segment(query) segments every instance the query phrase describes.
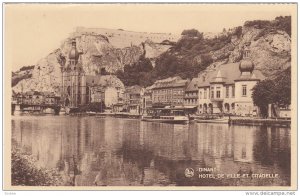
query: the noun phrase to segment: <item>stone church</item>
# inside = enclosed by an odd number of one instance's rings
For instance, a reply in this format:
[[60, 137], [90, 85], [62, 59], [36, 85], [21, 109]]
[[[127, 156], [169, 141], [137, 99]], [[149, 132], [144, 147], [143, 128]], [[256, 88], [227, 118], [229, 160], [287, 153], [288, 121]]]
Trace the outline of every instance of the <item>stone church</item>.
[[74, 108], [94, 102], [99, 102], [104, 101], [106, 106], [109, 106], [115, 103], [119, 99], [121, 95], [124, 90], [124, 85], [116, 76], [112, 75], [86, 75], [84, 70], [82, 64], [80, 56], [82, 53], [78, 51], [76, 45], [76, 41], [72, 39], [72, 46], [70, 51], [68, 55], [69, 60], [66, 66], [62, 67], [62, 105], [69, 108]]
[[84, 105], [88, 103], [90, 98], [89, 97], [90, 93], [89, 92], [89, 88], [86, 83], [86, 76], [82, 66], [81, 62], [79, 61], [81, 53], [79, 53], [76, 47], [76, 41], [72, 39], [72, 47], [69, 53], [69, 61], [66, 66], [62, 68], [62, 91], [63, 105], [66, 107], [71, 107], [69, 108], [77, 107], [81, 105]]

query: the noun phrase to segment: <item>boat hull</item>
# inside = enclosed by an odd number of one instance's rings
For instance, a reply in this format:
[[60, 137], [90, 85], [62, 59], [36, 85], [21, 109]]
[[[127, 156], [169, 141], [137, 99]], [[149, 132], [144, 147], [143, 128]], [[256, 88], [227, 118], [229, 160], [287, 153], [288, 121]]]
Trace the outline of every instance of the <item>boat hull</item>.
[[196, 122], [199, 123], [211, 123], [224, 124], [228, 124], [229, 122], [229, 120], [227, 119], [210, 119], [212, 120], [208, 119], [197, 119]]
[[142, 121], [153, 122], [165, 123], [178, 124], [186, 124], [190, 121], [187, 119], [155, 119], [147, 118], [143, 118]]

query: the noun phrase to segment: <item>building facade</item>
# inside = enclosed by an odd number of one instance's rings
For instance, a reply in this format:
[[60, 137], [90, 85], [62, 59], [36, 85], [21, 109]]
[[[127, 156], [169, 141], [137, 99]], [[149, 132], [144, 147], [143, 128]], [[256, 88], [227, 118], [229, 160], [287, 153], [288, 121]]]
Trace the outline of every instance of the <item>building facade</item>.
[[152, 89], [152, 103], [154, 107], [163, 107], [168, 106], [172, 107], [179, 106], [183, 106], [184, 102], [185, 90], [189, 81], [190, 80], [184, 80], [177, 76], [178, 77], [174, 77], [156, 81], [153, 86]]
[[257, 115], [257, 107], [254, 106], [252, 98], [252, 89], [256, 84], [256, 83], [265, 78], [262, 73], [258, 70], [254, 69], [254, 65], [250, 58], [250, 52], [246, 44], [244, 51], [243, 58], [239, 63], [233, 63], [221, 65], [216, 69], [205, 73], [199, 74], [199, 81], [198, 85], [199, 89], [199, 113], [227, 113], [244, 116]]
[[185, 90], [184, 101], [184, 106], [186, 109], [187, 110], [191, 112], [189, 113], [197, 113], [198, 111], [199, 100], [197, 99], [199, 98], [198, 93], [199, 92], [198, 85], [200, 78], [193, 78], [191, 82], [190, 82]]
[[124, 94], [124, 107], [127, 111], [128, 112], [134, 114], [141, 114], [142, 112], [142, 100], [144, 92], [144, 88], [141, 87], [137, 85], [132, 86], [128, 87], [127, 87]]
[[62, 105], [65, 107], [74, 108], [91, 103], [104, 102], [107, 107], [111, 107], [113, 104], [117, 103], [119, 98], [123, 95], [124, 90], [124, 86], [122, 82], [114, 76], [106, 75], [86, 75], [82, 66], [80, 56], [81, 53], [78, 52], [76, 46], [76, 41], [72, 39], [72, 47], [68, 55], [69, 59], [67, 66], [62, 67], [62, 82]]
[[153, 104], [152, 103], [152, 86], [146, 88], [145, 89], [142, 99], [142, 113], [146, 113], [151, 107], [152, 109]]

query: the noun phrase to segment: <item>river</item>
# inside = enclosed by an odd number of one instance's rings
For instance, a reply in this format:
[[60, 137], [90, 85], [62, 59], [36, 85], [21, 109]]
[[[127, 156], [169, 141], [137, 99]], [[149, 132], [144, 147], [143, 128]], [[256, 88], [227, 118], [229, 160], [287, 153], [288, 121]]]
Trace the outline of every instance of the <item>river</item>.
[[[251, 126], [231, 126], [223, 124], [208, 124], [192, 123], [185, 125], [145, 122], [135, 119], [125, 119], [108, 117], [104, 118], [89, 116], [85, 117], [59, 116], [24, 116], [12, 116], [12, 145], [21, 149], [22, 152], [32, 155], [36, 159], [36, 163], [39, 167], [56, 168], [62, 175], [69, 176], [76, 174], [74, 185], [79, 186], [218, 186], [289, 186], [291, 173], [290, 138], [290, 128]], [[244, 176], [236, 178], [237, 174]]]

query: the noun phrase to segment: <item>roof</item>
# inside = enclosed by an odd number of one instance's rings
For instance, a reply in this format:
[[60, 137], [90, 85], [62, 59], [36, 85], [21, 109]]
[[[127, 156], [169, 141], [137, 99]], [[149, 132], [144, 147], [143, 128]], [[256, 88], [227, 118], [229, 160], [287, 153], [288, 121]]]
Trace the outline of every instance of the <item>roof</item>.
[[188, 85], [186, 89], [186, 91], [197, 91], [198, 89], [198, 83], [200, 82], [200, 78], [193, 78], [192, 80]]
[[170, 86], [173, 87], [183, 87], [187, 85], [185, 84], [187, 84], [189, 80], [178, 80], [180, 81], [176, 81]]
[[141, 86], [135, 85], [134, 86], [130, 86], [126, 88], [126, 93], [135, 94], [140, 94], [143, 89]]
[[182, 79], [178, 76], [174, 77], [170, 77], [162, 80], [158, 80], [150, 87], [153, 89], [164, 88], [181, 87], [186, 86], [186, 85], [188, 81], [189, 80], [184, 80]]
[[209, 86], [211, 82], [223, 82], [223, 83], [228, 85], [230, 84], [234, 84], [235, 79], [236, 80], [251, 80], [255, 79], [258, 80], [262, 80], [266, 78], [263, 75], [260, 70], [254, 70], [249, 76], [249, 78], [241, 78], [241, 73], [239, 67], [239, 63], [231, 63], [227, 64], [224, 64], [219, 66], [217, 69], [203, 73], [200, 77], [198, 84], [199, 87], [202, 87]]

